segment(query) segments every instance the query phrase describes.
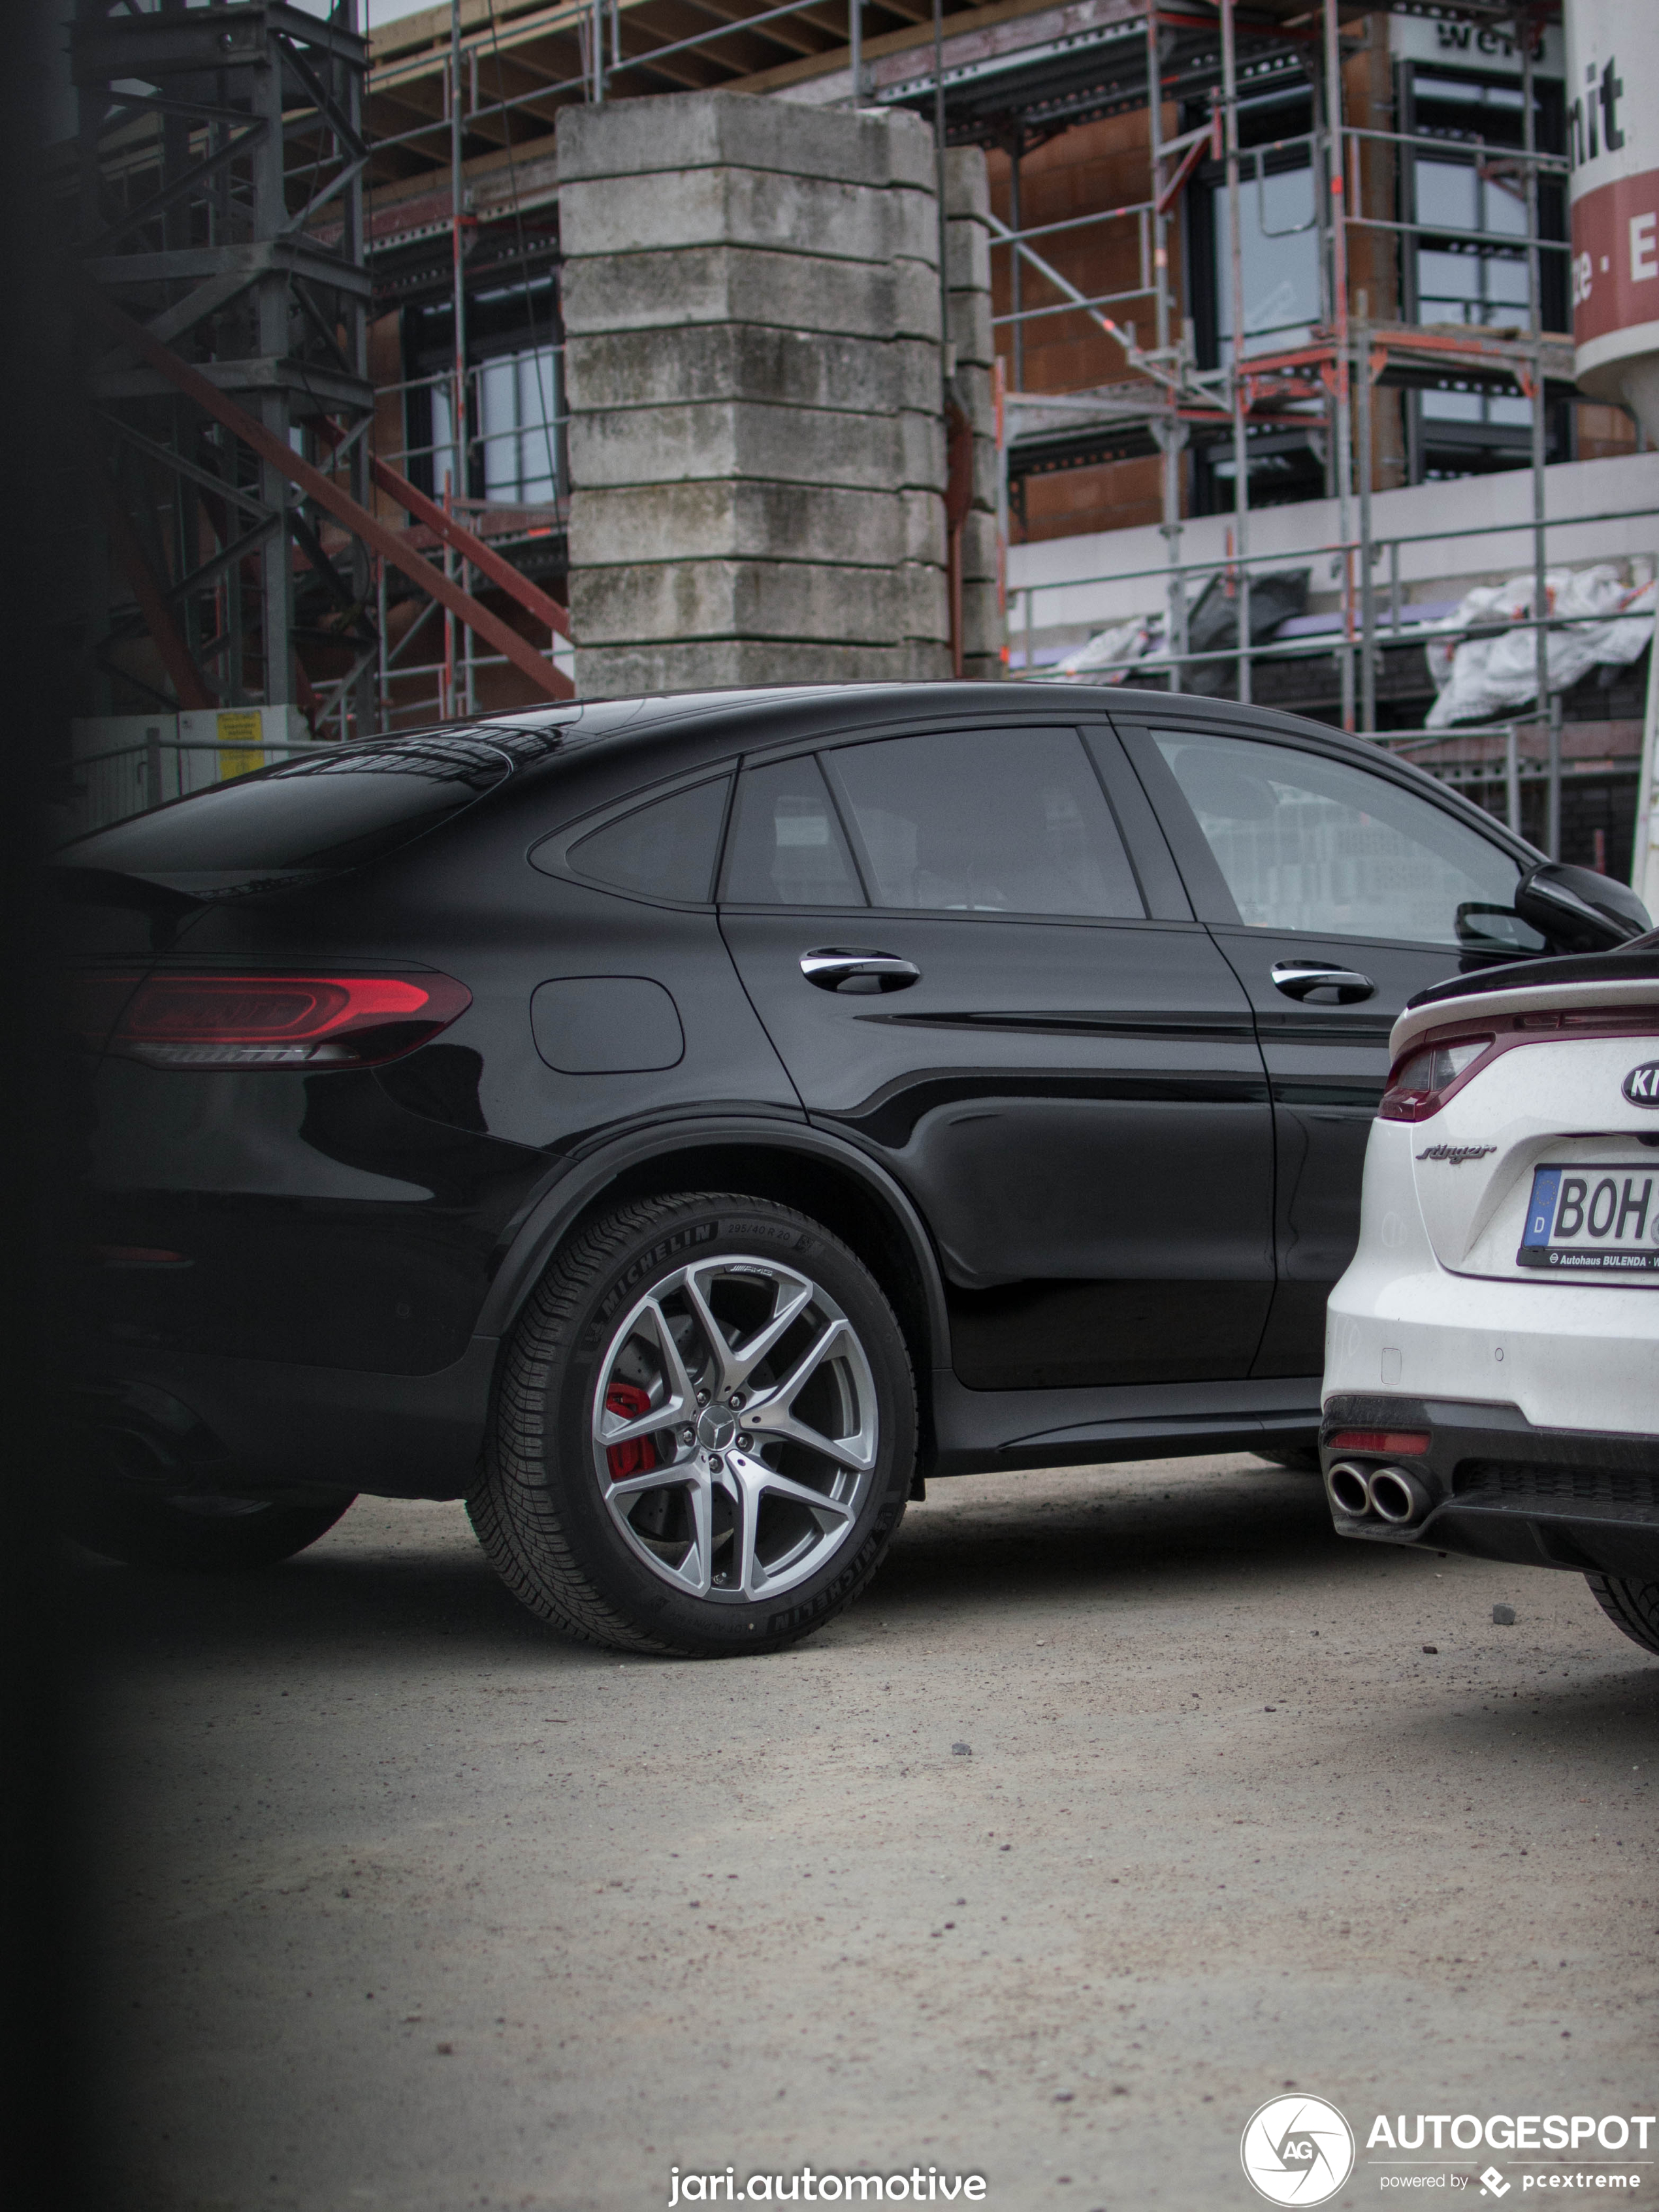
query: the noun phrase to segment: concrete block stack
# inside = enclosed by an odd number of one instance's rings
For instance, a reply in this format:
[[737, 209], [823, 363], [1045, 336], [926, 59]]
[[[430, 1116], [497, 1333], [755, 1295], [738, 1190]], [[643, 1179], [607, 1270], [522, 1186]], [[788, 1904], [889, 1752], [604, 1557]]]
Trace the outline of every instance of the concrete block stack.
[[950, 336], [955, 349], [957, 398], [970, 420], [973, 439], [972, 500], [963, 528], [963, 673], [966, 678], [994, 681], [1005, 677], [1003, 618], [999, 601], [996, 513], [998, 463], [995, 440], [988, 187], [985, 155], [978, 148], [951, 149], [945, 156]]
[[948, 675], [935, 162], [927, 126], [912, 115], [851, 114], [718, 92], [564, 108], [557, 124], [571, 472], [570, 587], [579, 692], [589, 697], [713, 686]]

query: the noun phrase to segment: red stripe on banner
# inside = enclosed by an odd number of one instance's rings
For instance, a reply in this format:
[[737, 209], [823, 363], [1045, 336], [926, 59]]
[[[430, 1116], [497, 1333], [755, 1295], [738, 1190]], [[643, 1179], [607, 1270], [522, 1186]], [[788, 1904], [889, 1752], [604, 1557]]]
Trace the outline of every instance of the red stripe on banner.
[[1572, 207], [1574, 337], [1579, 347], [1628, 327], [1659, 319], [1659, 168], [1620, 179], [1583, 195]]

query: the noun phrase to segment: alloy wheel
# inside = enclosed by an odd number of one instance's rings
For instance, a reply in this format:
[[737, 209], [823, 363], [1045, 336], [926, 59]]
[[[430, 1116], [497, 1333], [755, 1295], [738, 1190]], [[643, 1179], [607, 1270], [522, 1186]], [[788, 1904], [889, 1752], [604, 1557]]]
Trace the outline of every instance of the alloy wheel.
[[639, 1299], [615, 1332], [601, 1363], [592, 1407], [592, 1465], [608, 1513], [634, 1553], [681, 1593], [714, 1601], [753, 1603], [792, 1589], [823, 1567], [852, 1532], [873, 1479], [880, 1441], [875, 1386], [866, 1353], [842, 1310], [807, 1275], [770, 1259], [739, 1253], [690, 1263], [665, 1274]]

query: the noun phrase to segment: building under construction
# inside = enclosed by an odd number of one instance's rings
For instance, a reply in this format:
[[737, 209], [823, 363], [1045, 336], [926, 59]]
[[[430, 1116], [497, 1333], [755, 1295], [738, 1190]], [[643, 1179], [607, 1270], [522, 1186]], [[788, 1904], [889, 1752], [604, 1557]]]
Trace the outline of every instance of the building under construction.
[[[957, 672], [1024, 681], [1152, 684], [1251, 698], [1373, 733], [1462, 784], [1553, 853], [1623, 874], [1632, 857], [1659, 532], [1659, 464], [1626, 407], [1575, 384], [1568, 198], [1571, 134], [1620, 128], [1606, 86], [1569, 86], [1559, 3], [1362, 6], [1335, 0], [461, 0], [362, 33], [349, 1], [313, 14], [270, 0], [132, 11], [120, 0], [83, 0], [70, 48], [79, 134], [59, 149], [62, 205], [86, 279], [94, 537], [79, 792], [103, 816], [230, 772], [261, 750], [642, 684]], [[1456, 646], [1502, 635], [1535, 681], [1469, 696]], [[763, 173], [778, 185], [711, 217], [700, 179]], [[724, 458], [679, 463], [672, 441], [696, 445], [723, 407]], [[720, 257], [750, 304], [708, 305], [709, 256]], [[698, 153], [689, 114], [720, 118]]]

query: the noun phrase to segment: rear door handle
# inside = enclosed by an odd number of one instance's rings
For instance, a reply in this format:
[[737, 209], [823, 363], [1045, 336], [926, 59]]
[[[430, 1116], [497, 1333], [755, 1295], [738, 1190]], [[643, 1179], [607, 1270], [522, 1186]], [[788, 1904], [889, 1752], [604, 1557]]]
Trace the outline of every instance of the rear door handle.
[[920, 969], [907, 959], [884, 953], [848, 949], [825, 948], [803, 953], [799, 964], [805, 980], [825, 991], [868, 994], [903, 989], [921, 980]]
[[1334, 989], [1339, 1003], [1349, 1005], [1374, 996], [1376, 987], [1371, 979], [1361, 973], [1318, 962], [1285, 961], [1274, 963], [1270, 976], [1275, 988], [1289, 997], [1304, 1001], [1316, 988]]

